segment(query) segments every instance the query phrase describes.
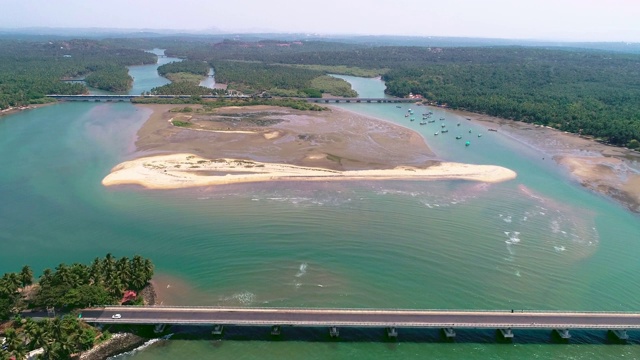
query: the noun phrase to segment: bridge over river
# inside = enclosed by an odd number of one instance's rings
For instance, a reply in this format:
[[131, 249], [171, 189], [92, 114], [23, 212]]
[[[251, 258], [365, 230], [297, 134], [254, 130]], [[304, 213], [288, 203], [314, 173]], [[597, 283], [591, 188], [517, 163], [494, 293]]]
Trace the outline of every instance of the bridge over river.
[[398, 328], [440, 328], [448, 338], [455, 338], [455, 329], [498, 329], [503, 338], [513, 338], [513, 329], [551, 329], [564, 339], [570, 338], [569, 329], [597, 329], [608, 330], [623, 341], [629, 338], [625, 330], [640, 329], [640, 313], [609, 312], [484, 311], [432, 310], [341, 309], [260, 308], [189, 307], [129, 306], [116, 306], [85, 309], [82, 313], [82, 318], [85, 322], [104, 324], [153, 324], [161, 328], [165, 325], [177, 324], [182, 325], [215, 325], [214, 333], [222, 333], [222, 325], [239, 326], [271, 326], [273, 335], [278, 335], [282, 326], [301, 327], [328, 327], [331, 335], [337, 337], [339, 332], [338, 327], [373, 327], [386, 328], [389, 337], [396, 337]]
[[[189, 95], [103, 95], [47, 95], [47, 97], [55, 99], [59, 101], [74, 101], [97, 102], [123, 102], [130, 101], [135, 98], [168, 99], [187, 99], [192, 97]], [[417, 99], [393, 98], [292, 98], [280, 97], [277, 99], [303, 100], [315, 103], [415, 103]], [[248, 96], [224, 96], [204, 95], [200, 98], [207, 99], [217, 99], [221, 98], [230, 99], [241, 99], [252, 98]]]

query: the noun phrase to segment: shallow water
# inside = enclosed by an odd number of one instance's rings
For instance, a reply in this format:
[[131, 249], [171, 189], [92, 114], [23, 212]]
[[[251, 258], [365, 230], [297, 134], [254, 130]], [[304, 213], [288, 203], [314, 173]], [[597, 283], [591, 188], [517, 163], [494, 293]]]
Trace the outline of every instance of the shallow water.
[[[420, 131], [436, 154], [445, 160], [506, 166], [518, 172], [517, 180], [493, 185], [460, 181], [414, 182], [277, 183], [156, 192], [127, 187], [106, 189], [99, 184], [111, 167], [134, 155], [135, 134], [150, 112], [129, 104], [63, 103], [0, 118], [0, 168], [0, 244], [0, 271], [18, 271], [23, 264], [31, 264], [36, 272], [63, 262], [88, 262], [111, 251], [116, 257], [138, 254], [152, 258], [159, 272], [175, 280], [186, 293], [172, 300], [197, 305], [500, 309], [636, 310], [640, 309], [640, 285], [634, 278], [639, 269], [639, 219], [616, 204], [579, 187], [556, 163], [541, 160], [543, 153], [498, 134], [489, 134], [480, 126], [435, 108], [430, 110], [452, 128], [461, 121], [465, 136], [484, 133], [467, 147], [455, 139], [455, 132], [433, 136], [441, 121], [423, 126], [405, 119], [406, 105], [399, 109], [394, 104], [342, 105], [349, 109], [403, 124]], [[135, 359], [169, 359], [178, 357], [305, 358], [495, 358], [531, 357], [548, 358], [640, 358], [638, 345], [609, 345], [603, 331], [576, 333], [571, 346], [553, 345], [548, 332], [517, 332], [514, 344], [496, 344], [494, 332], [462, 332], [457, 344], [442, 343], [433, 331], [400, 329], [400, 343], [385, 343], [379, 330], [344, 329], [341, 342], [327, 341], [324, 329], [284, 333], [296, 341], [269, 341], [266, 330], [230, 331], [223, 341], [172, 340], [155, 344], [128, 357]], [[146, 76], [149, 84], [162, 82], [152, 68], [136, 77]], [[426, 108], [413, 109], [419, 116]]]

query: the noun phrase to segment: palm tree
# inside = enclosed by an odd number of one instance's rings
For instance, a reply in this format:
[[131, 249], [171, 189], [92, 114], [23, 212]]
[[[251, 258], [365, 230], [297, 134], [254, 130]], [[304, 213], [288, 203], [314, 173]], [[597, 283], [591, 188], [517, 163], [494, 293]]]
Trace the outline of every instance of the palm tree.
[[22, 269], [19, 275], [20, 280], [23, 288], [27, 286], [27, 285], [31, 285], [33, 281], [33, 272], [31, 268], [27, 265], [25, 265]]

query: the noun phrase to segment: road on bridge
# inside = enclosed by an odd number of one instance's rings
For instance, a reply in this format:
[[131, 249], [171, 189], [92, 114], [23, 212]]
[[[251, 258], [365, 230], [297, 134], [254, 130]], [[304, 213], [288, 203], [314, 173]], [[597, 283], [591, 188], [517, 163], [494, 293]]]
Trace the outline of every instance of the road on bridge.
[[[490, 311], [452, 311], [384, 310], [314, 309], [258, 308], [221, 308], [211, 307], [207, 308], [171, 307], [132, 307], [112, 307], [85, 309], [82, 313], [82, 317], [86, 322], [132, 324], [187, 324], [202, 325], [213, 324], [265, 326], [270, 325], [293, 326], [333, 326], [378, 327], [489, 328], [590, 329], [640, 329], [640, 313], [554, 312]], [[121, 318], [111, 318], [116, 314], [120, 314]]]

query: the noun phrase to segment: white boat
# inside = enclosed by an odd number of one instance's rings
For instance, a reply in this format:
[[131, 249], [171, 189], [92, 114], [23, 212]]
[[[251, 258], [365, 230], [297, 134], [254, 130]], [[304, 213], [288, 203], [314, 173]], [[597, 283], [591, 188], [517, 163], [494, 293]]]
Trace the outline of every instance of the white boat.
[[435, 132], [434, 135], [435, 136], [439, 134], [439, 132]]

